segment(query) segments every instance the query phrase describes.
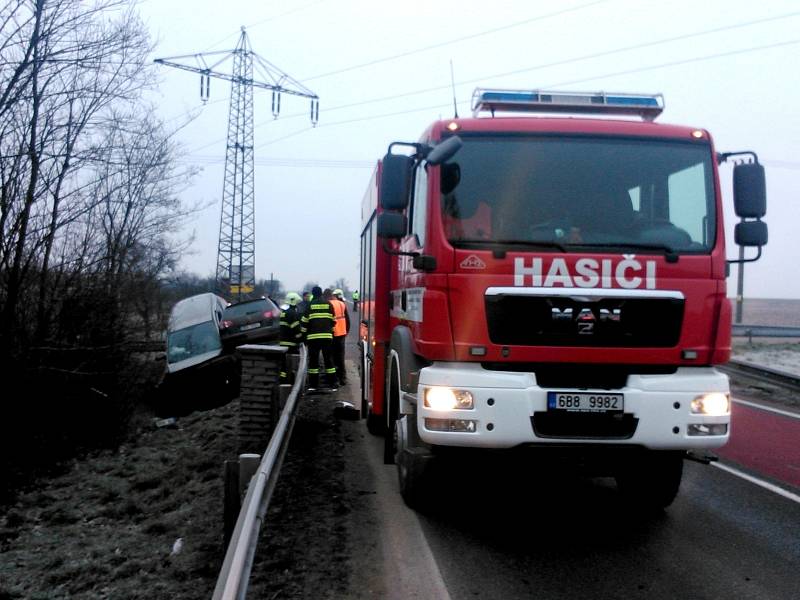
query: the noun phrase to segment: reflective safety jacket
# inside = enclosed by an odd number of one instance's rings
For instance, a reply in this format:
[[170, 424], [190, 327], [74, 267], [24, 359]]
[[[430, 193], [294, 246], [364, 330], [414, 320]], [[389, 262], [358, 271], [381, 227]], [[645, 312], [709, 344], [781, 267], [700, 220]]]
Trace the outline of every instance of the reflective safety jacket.
[[331, 303], [320, 297], [312, 298], [306, 311], [301, 320], [301, 331], [305, 341], [322, 340], [332, 340], [333, 335], [334, 313]]
[[345, 302], [341, 301], [334, 297], [330, 302], [334, 311], [334, 323], [333, 336], [338, 337], [345, 336], [349, 332], [350, 326], [350, 321]]
[[295, 347], [302, 341], [301, 324], [301, 315], [296, 306], [289, 306], [287, 309], [282, 311], [280, 315], [280, 346]]
[[358, 291], [354, 291], [352, 294], [352, 300], [354, 301], [358, 301], [359, 299], [359, 293]]

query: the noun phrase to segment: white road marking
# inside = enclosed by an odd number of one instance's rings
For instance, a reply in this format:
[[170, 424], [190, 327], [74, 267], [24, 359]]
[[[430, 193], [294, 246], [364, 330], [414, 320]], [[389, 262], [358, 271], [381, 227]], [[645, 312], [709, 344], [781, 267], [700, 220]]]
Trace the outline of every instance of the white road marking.
[[800, 413], [792, 412], [775, 408], [761, 404], [734, 398], [732, 402], [773, 413], [793, 418], [800, 419]]
[[[450, 600], [450, 596], [434, 555], [429, 545], [416, 513], [404, 505], [396, 488], [397, 482], [396, 467], [383, 465], [380, 453], [376, 451], [369, 454], [368, 461], [373, 471], [379, 499], [378, 514], [382, 526], [381, 537], [387, 588], [386, 600], [408, 600], [412, 598], [446, 600]], [[373, 441], [370, 445], [378, 450], [378, 444]]]
[[755, 477], [727, 465], [717, 462], [712, 462], [711, 465], [750, 482], [790, 500], [800, 504], [800, 496], [771, 483]]
[[[381, 553], [386, 590], [383, 596], [387, 600], [451, 600], [449, 593], [436, 559], [426, 537], [416, 512], [406, 507], [401, 498], [398, 488], [396, 466], [383, 465], [382, 456], [383, 441], [369, 436], [364, 445], [364, 450], [367, 454], [366, 461], [373, 475], [376, 488], [376, 514], [380, 527]], [[360, 408], [357, 385], [352, 385], [347, 399]], [[348, 359], [348, 380], [357, 381], [357, 373]]]

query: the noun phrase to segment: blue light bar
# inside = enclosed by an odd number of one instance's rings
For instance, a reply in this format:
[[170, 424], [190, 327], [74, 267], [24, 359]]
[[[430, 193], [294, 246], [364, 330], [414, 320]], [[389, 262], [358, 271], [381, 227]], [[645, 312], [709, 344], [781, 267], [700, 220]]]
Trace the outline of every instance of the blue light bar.
[[597, 113], [625, 115], [635, 115], [652, 122], [664, 109], [664, 100], [662, 94], [649, 95], [595, 92], [574, 92], [507, 90], [492, 90], [476, 88], [473, 94], [472, 101], [473, 116], [477, 117], [483, 111], [490, 111], [493, 117], [496, 111], [527, 112]]

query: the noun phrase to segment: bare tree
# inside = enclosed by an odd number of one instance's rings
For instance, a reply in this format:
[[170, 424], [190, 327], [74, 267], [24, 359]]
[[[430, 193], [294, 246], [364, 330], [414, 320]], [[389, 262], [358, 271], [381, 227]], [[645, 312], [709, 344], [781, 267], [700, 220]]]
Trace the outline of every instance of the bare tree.
[[[70, 0], [9, 0], [0, 10], [0, 64], [10, 67], [0, 71], [0, 229], [3, 241], [0, 245], [0, 302], [2, 306], [1, 334], [17, 336], [22, 315], [34, 305], [39, 338], [47, 334], [48, 308], [55, 281], [86, 266], [86, 246], [76, 248], [78, 255], [67, 254], [68, 245], [58, 246], [59, 233], [93, 212], [98, 162], [110, 157], [101, 144], [108, 139], [107, 132], [119, 127], [120, 110], [135, 106], [155, 78], [146, 58], [152, 48], [147, 31], [126, 0], [99, 0], [93, 3]], [[57, 248], [61, 256], [55, 269], [52, 263]], [[21, 308], [19, 301], [24, 292], [27, 306]]]

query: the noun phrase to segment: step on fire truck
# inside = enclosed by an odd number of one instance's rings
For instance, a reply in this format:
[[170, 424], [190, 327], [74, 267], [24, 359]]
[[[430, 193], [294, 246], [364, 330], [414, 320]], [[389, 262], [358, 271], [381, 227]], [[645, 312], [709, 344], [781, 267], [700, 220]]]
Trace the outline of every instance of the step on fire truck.
[[431, 467], [460, 449], [565, 450], [590, 462], [595, 473], [614, 477], [623, 498], [647, 509], [667, 507], [678, 493], [685, 457], [703, 457], [727, 442], [730, 430], [730, 398], [728, 378], [713, 367], [730, 360], [731, 310], [726, 290], [727, 260], [718, 164], [741, 154], [733, 170], [736, 244], [758, 250], [742, 261], [756, 260], [767, 241], [765, 174], [754, 152], [717, 153], [707, 130], [653, 123], [664, 107], [663, 96], [477, 89], [473, 97], [473, 116], [433, 122], [418, 142], [394, 142], [375, 169], [362, 205], [361, 264], [361, 335], [362, 413], [371, 432], [385, 434], [384, 462], [398, 465], [401, 494], [409, 506], [420, 507], [428, 500]]

